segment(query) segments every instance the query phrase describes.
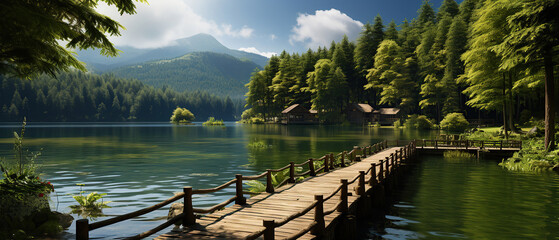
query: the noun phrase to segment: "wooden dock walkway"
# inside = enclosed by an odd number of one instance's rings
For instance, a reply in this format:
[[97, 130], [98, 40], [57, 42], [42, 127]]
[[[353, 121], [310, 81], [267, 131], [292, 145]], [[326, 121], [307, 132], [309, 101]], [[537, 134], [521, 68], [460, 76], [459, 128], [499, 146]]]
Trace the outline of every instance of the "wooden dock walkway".
[[[373, 205], [382, 200], [385, 187], [389, 188], [397, 180], [402, 165], [414, 159], [420, 151], [472, 150], [481, 151], [516, 151], [522, 148], [522, 143], [518, 141], [458, 141], [424, 140], [403, 141], [392, 143], [394, 147], [389, 147], [388, 141], [383, 141], [367, 147], [355, 147], [350, 152], [344, 151], [337, 154], [332, 153], [297, 164], [293, 162], [280, 169], [269, 169], [261, 174], [252, 176], [244, 176], [237, 174], [234, 179], [214, 188], [208, 189], [194, 189], [190, 187], [184, 187], [183, 192], [153, 206], [98, 222], [89, 223], [87, 219], [76, 220], [76, 239], [81, 240], [89, 239], [90, 231], [136, 217], [154, 211], [180, 199], [184, 202], [183, 211], [157, 227], [126, 239], [141, 239], [154, 234], [172, 225], [181, 223], [183, 227], [161, 235], [155, 239], [276, 239], [312, 239], [324, 237], [331, 239], [335, 237], [347, 238], [346, 234], [352, 234], [350, 216], [372, 212]], [[192, 196], [196, 194], [209, 194], [226, 188], [235, 183], [235, 196], [221, 203], [206, 209], [195, 208]], [[248, 192], [243, 191], [245, 181], [256, 180], [265, 179], [266, 191], [247, 199]], [[279, 172], [288, 173], [288, 177], [279, 184], [272, 181]]]
[[[256, 232], [264, 230], [263, 220], [272, 220], [276, 222], [280, 222], [292, 215], [301, 212], [315, 201], [315, 195], [328, 196], [340, 186], [342, 178], [351, 181], [360, 175], [360, 171], [368, 171], [373, 164], [379, 164], [388, 157], [403, 148], [400, 147], [392, 147], [357, 162], [350, 166], [316, 176], [300, 183], [286, 185], [278, 189], [273, 193], [263, 193], [248, 199], [246, 205], [236, 205], [229, 207], [224, 210], [213, 213], [196, 220], [196, 224], [179, 232], [173, 232], [161, 235], [155, 239], [244, 239]], [[284, 225], [275, 228], [275, 237], [279, 239], [287, 239], [315, 222], [313, 210], [288, 222]], [[357, 192], [359, 181], [355, 181], [347, 186], [351, 195], [347, 198], [349, 209], [355, 203], [359, 196]], [[339, 191], [322, 204], [324, 211], [336, 209], [341, 197], [341, 192]], [[329, 215], [325, 216], [324, 220], [326, 229], [330, 227], [331, 223], [343, 213], [335, 210]], [[311, 239], [317, 237], [308, 232], [299, 239]], [[380, 168], [375, 168], [376, 174], [380, 174]]]

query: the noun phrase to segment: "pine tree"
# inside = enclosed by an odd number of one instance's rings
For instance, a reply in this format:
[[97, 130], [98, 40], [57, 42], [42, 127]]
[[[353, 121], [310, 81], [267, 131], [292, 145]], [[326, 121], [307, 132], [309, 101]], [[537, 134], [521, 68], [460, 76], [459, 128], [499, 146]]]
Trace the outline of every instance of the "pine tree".
[[385, 39], [396, 41], [398, 41], [398, 30], [395, 28], [397, 27], [393, 19], [389, 24], [385, 33]]

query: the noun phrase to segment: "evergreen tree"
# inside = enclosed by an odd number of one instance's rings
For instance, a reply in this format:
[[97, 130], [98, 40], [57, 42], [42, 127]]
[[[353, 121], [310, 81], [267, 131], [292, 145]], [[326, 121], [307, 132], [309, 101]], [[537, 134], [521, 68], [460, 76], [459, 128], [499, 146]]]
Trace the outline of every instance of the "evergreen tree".
[[397, 26], [393, 19], [389, 24], [385, 33], [385, 39], [396, 41], [398, 41], [398, 31], [396, 28]]

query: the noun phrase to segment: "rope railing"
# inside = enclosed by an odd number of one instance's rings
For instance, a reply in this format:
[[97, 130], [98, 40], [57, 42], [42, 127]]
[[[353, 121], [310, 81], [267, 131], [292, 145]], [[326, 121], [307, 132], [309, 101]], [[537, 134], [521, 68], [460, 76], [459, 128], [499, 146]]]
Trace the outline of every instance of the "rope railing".
[[229, 204], [237, 199], [237, 196], [235, 196], [219, 204], [215, 205], [212, 207], [207, 209], [193, 208], [193, 211], [196, 213], [201, 213], [205, 214], [214, 212], [219, 209]]
[[[217, 187], [206, 189], [193, 189], [190, 187], [184, 187], [183, 192], [152, 206], [129, 213], [101, 221], [89, 224], [88, 219], [83, 219], [76, 221], [76, 239], [88, 239], [90, 231], [136, 217], [143, 215], [161, 208], [173, 202], [182, 198], [184, 199], [184, 209], [182, 213], [172, 218], [155, 228], [129, 238], [132, 239], [141, 239], [153, 234], [181, 220], [184, 225], [190, 225], [195, 223], [196, 217], [194, 213], [204, 214], [211, 213], [224, 207], [233, 202], [236, 204], [246, 204], [246, 198], [242, 195], [248, 193], [243, 188], [243, 180], [256, 180], [267, 177], [266, 192], [273, 193], [274, 189], [272, 182], [272, 173], [280, 172], [289, 169], [290, 171], [289, 177], [274, 187], [279, 187], [289, 182], [294, 183], [294, 178], [309, 175], [311, 177], [322, 171], [325, 173], [338, 166], [345, 167], [347, 162], [352, 163], [360, 160], [361, 156], [358, 156], [358, 151], [364, 156], [382, 151], [388, 147], [387, 140], [362, 148], [356, 146], [350, 152], [344, 151], [336, 154], [330, 153], [316, 159], [311, 158], [304, 162], [296, 164], [292, 162], [290, 164], [278, 169], [270, 169], [258, 175], [244, 176], [237, 174], [235, 178]], [[236, 195], [230, 199], [206, 209], [196, 208], [192, 207], [192, 195], [197, 194], [204, 194], [216, 192], [226, 188], [234, 183], [236, 184]], [[255, 239], [263, 235], [266, 236], [267, 227], [262, 230], [254, 233], [248, 236], [247, 239]], [[343, 183], [338, 189], [329, 195], [324, 201], [331, 199], [334, 195], [341, 191], [343, 196]], [[301, 173], [296, 173], [294, 168], [307, 166], [308, 165], [309, 170]], [[318, 161], [322, 161], [323, 165], [315, 171], [313, 163]], [[305, 214], [316, 206], [316, 201], [305, 209]], [[350, 182], [345, 184], [353, 184], [361, 176], [359, 175]], [[336, 209], [344, 208], [342, 202], [336, 205]], [[308, 231], [301, 231], [300, 233], [304, 234], [314, 227], [308, 227]], [[295, 214], [289, 217], [297, 218], [301, 215]], [[263, 225], [271, 226], [270, 221]], [[273, 225], [283, 224], [286, 224], [283, 221]]]

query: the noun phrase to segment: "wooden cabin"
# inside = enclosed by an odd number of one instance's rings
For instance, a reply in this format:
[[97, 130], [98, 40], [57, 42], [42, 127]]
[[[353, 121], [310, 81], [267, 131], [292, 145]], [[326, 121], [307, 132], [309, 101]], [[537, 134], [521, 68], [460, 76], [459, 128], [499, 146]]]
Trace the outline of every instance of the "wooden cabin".
[[349, 106], [346, 113], [348, 121], [353, 124], [366, 124], [372, 122], [373, 122], [373, 109], [369, 104], [359, 103], [354, 103]]
[[301, 105], [299, 104], [294, 104], [282, 111], [282, 118], [281, 123], [284, 124], [314, 124], [318, 123], [317, 112], [318, 111], [313, 110], [309, 110]]
[[374, 122], [378, 122], [382, 125], [393, 125], [395, 121], [401, 119], [400, 109], [398, 108], [381, 108], [373, 111], [373, 120]]

